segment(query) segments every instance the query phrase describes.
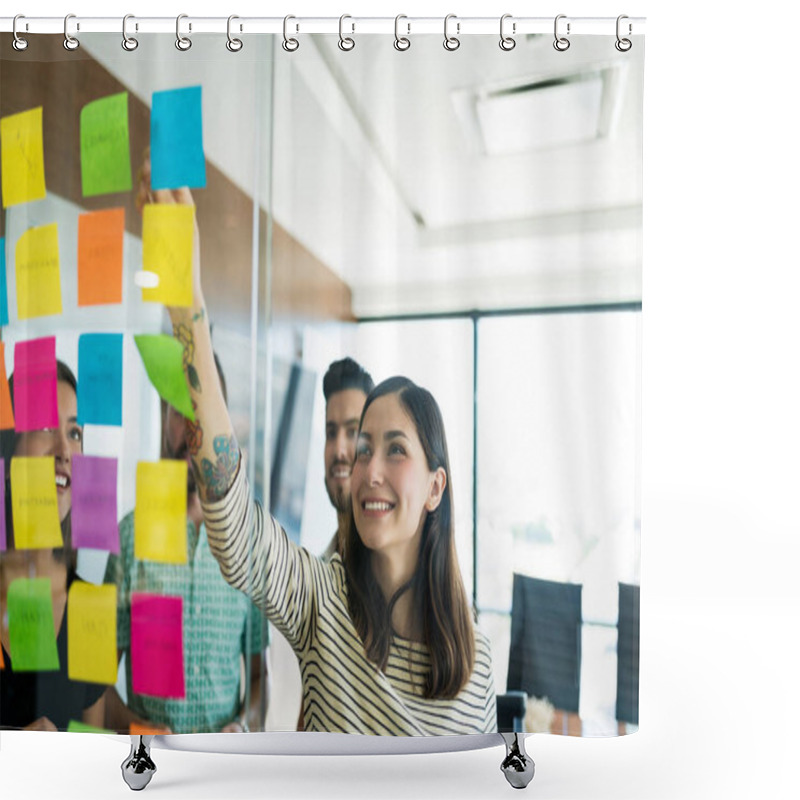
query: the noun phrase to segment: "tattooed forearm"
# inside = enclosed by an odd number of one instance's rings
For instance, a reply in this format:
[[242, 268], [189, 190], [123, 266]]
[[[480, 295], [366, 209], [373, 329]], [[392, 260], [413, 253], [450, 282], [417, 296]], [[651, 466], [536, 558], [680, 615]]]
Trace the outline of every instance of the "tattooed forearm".
[[205, 499], [209, 501], [215, 501], [223, 498], [232, 484], [237, 472], [240, 459], [240, 451], [235, 435], [231, 434], [230, 436], [222, 435], [215, 437], [213, 441], [213, 446], [216, 459], [214, 463], [206, 458], [202, 459], [200, 465], [200, 481]]
[[[183, 346], [183, 364], [186, 375], [190, 385], [196, 392], [201, 392], [202, 389], [197, 371], [194, 363], [195, 353], [195, 348], [194, 335], [190, 326], [184, 323], [175, 323], [173, 326], [173, 333], [175, 337]], [[202, 310], [193, 316], [193, 320], [204, 317], [204, 311]]]

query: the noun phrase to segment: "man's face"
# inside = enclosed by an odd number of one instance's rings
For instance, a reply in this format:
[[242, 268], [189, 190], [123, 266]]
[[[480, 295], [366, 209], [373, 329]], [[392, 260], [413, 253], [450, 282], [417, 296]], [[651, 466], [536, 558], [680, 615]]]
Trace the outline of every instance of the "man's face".
[[325, 462], [325, 484], [330, 501], [339, 513], [345, 513], [350, 508], [350, 476], [354, 462], [359, 420], [366, 400], [366, 394], [358, 389], [346, 389], [332, 394], [326, 406], [326, 441], [324, 454]]
[[189, 496], [197, 491], [193, 473], [191, 461], [188, 449], [186, 433], [186, 418], [171, 406], [167, 406], [164, 417], [162, 441], [162, 459], [185, 460], [187, 464], [187, 492]]

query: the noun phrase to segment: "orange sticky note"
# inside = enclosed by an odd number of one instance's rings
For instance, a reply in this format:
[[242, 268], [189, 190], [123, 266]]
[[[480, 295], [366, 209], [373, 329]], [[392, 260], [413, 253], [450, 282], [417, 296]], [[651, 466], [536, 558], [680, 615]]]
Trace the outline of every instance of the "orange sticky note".
[[10, 394], [10, 390], [7, 377], [5, 371], [5, 346], [4, 342], [0, 341], [0, 429], [13, 429], [15, 425], [13, 410]]
[[5, 667], [3, 652], [2, 646], [0, 644], [0, 670], [4, 669]]
[[129, 728], [130, 735], [161, 735], [165, 733], [165, 728], [161, 728], [154, 726], [150, 726], [131, 722]]
[[123, 246], [125, 215], [123, 207], [81, 214], [78, 221], [78, 306], [85, 306], [105, 304], [118, 304], [122, 302]]

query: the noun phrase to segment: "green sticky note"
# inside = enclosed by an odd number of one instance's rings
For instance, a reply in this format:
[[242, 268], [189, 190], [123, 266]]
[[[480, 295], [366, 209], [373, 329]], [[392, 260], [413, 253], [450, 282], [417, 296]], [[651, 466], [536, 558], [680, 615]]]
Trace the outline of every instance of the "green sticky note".
[[67, 728], [67, 732], [74, 733], [92, 733], [111, 734], [115, 733], [114, 731], [100, 727], [92, 726], [76, 720], [70, 720]]
[[60, 666], [57, 649], [52, 604], [51, 581], [46, 578], [18, 578], [9, 585], [7, 596], [10, 652], [14, 671], [57, 671]]
[[172, 337], [161, 334], [156, 335], [136, 335], [134, 339], [150, 381], [161, 397], [164, 400], [191, 421], [196, 421], [183, 368], [184, 348], [182, 344]]
[[94, 196], [103, 194], [130, 191], [132, 186], [128, 123], [128, 95], [126, 91], [91, 102], [83, 107], [80, 114], [80, 141], [83, 196]]

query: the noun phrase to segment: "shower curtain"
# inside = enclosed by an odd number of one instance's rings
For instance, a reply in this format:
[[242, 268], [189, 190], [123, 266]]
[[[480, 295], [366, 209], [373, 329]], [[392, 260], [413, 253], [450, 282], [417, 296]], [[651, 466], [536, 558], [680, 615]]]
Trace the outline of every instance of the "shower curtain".
[[[643, 36], [627, 47], [611, 26], [601, 35], [525, 33], [508, 19], [502, 35], [462, 35], [457, 19], [447, 21], [442, 35], [415, 35], [398, 19], [394, 35], [360, 33], [344, 18], [337, 33], [306, 34], [287, 19], [282, 34], [200, 33], [137, 33], [81, 33], [71, 50], [60, 35], [27, 35], [28, 47], [16, 49], [13, 34], [0, 34], [1, 204], [0, 316], [4, 362], [0, 384], [4, 495], [0, 526], [2, 628], [0, 726], [138, 732], [327, 731], [428, 734], [470, 731], [507, 730], [601, 737], [629, 733], [638, 727], [640, 406]], [[373, 705], [315, 711], [310, 662], [326, 655], [322, 644], [311, 655], [255, 597], [264, 578], [251, 558], [238, 592], [223, 581], [198, 505], [186, 453], [192, 447], [191, 342], [173, 334], [164, 306], [191, 305], [191, 256], [199, 245], [207, 316], [251, 493], [282, 525], [291, 552], [342, 566], [340, 519], [347, 504], [362, 403], [341, 426], [353, 440], [336, 455], [336, 403], [357, 384], [325, 385], [332, 366], [349, 358], [377, 384], [399, 374], [430, 391], [441, 411], [447, 445], [455, 558], [474, 629], [486, 691], [480, 703], [466, 696], [415, 706], [421, 689], [409, 676], [428, 670], [426, 645], [411, 637], [378, 673], [417, 727], [372, 719]], [[136, 197], [148, 177], [152, 191], [190, 190], [200, 237], [193, 245], [191, 212]], [[67, 415], [57, 361], [72, 369], [77, 385]], [[339, 689], [352, 688], [356, 669], [341, 664]]]

